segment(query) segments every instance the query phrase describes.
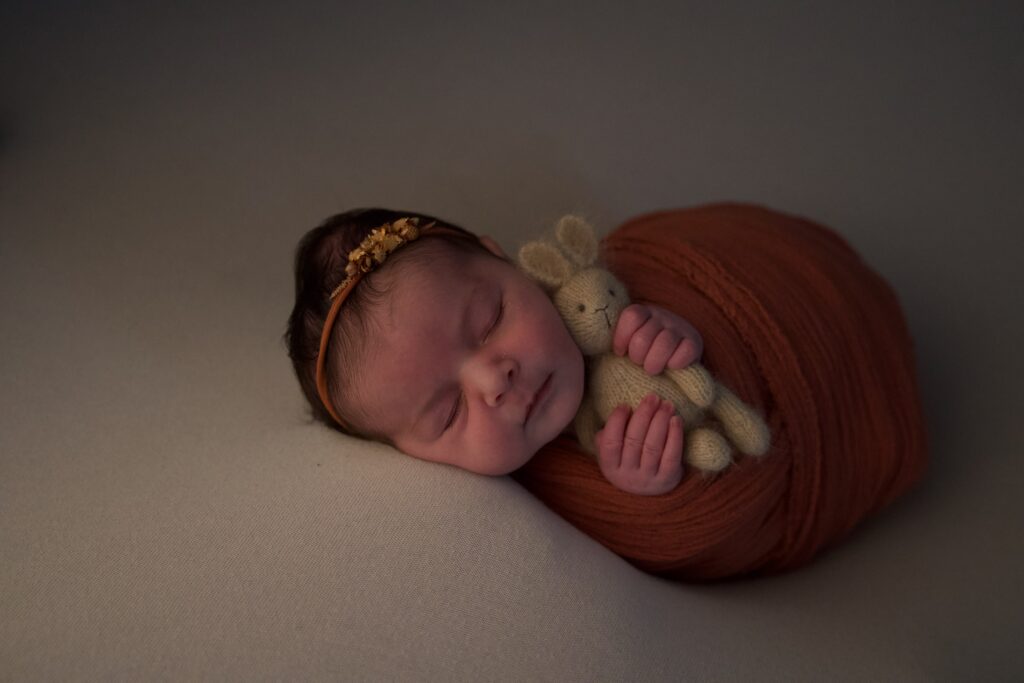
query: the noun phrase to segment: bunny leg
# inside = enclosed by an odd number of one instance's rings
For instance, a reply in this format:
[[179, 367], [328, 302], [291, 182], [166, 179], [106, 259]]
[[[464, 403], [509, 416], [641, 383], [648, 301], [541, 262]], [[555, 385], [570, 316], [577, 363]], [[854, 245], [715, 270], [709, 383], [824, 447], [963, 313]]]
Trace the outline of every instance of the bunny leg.
[[759, 414], [740, 400], [736, 395], [723, 385], [719, 384], [717, 398], [709, 411], [719, 419], [727, 436], [739, 451], [747, 455], [760, 456], [766, 453], [770, 445], [770, 431]]
[[685, 438], [684, 457], [687, 463], [704, 472], [718, 472], [731, 464], [731, 447], [724, 437], [712, 429], [705, 427], [698, 427], [686, 432]]
[[678, 369], [667, 368], [662, 372], [679, 387], [691, 402], [701, 408], [708, 408], [714, 401], [716, 394], [716, 381], [704, 367], [696, 362], [684, 368]]

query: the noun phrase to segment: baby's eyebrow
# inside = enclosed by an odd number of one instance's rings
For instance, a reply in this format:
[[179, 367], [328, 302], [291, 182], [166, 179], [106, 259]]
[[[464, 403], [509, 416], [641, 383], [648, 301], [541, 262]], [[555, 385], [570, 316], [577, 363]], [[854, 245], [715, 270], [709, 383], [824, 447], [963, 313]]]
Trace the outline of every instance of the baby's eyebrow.
[[[477, 279], [474, 286], [466, 288], [468, 293], [462, 300], [462, 304], [456, 308], [460, 311], [459, 325], [460, 338], [465, 339], [469, 337], [470, 310], [473, 303], [485, 288], [485, 283]], [[450, 386], [446, 381], [439, 385], [428, 399], [416, 412], [413, 424], [414, 428], [421, 427], [421, 423], [428, 415]]]

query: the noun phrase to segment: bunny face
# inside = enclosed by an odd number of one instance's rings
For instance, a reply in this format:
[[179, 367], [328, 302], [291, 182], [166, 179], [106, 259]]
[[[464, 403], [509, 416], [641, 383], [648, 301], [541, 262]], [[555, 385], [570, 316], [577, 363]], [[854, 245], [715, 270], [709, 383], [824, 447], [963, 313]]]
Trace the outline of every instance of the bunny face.
[[629, 304], [628, 294], [624, 285], [608, 271], [600, 268], [588, 268], [578, 272], [554, 294], [553, 301], [569, 331], [584, 355], [591, 356], [611, 351], [615, 325], [621, 313]]
[[615, 325], [621, 313], [630, 303], [626, 287], [610, 272], [598, 264], [599, 243], [593, 228], [580, 216], [569, 214], [559, 220], [555, 229], [557, 245], [543, 240], [526, 243], [519, 251], [519, 267], [529, 276], [543, 286], [551, 297], [567, 328], [584, 355], [591, 356], [611, 351]]

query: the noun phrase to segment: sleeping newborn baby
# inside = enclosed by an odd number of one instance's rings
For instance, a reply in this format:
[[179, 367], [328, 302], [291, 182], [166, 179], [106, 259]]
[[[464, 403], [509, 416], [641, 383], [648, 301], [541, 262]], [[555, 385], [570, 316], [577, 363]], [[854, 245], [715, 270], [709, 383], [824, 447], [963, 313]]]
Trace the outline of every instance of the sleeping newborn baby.
[[[495, 241], [427, 215], [375, 208], [354, 210], [333, 216], [303, 236], [294, 255], [296, 295], [285, 338], [297, 378], [315, 419], [352, 436], [385, 443], [410, 456], [486, 475], [504, 475], [519, 468], [560, 434], [572, 435], [572, 423], [583, 398], [585, 373], [583, 355], [545, 291], [514, 264]], [[611, 414], [595, 441], [601, 473], [616, 487], [639, 495], [658, 495], [672, 490], [683, 478], [683, 423], [671, 404], [652, 395], [634, 410], [625, 405]], [[664, 308], [635, 303], [623, 310], [614, 330], [614, 353], [628, 357], [653, 376], [667, 368], [683, 368], [700, 359], [704, 345], [692, 324]]]

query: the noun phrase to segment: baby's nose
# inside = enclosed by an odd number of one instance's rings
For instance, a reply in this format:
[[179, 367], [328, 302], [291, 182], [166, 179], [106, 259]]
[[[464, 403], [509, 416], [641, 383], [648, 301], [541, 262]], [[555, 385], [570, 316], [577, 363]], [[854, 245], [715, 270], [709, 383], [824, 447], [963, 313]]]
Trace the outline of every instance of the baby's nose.
[[502, 359], [499, 365], [498, 372], [498, 383], [494, 390], [495, 394], [494, 400], [497, 405], [505, 400], [513, 387], [515, 386], [515, 380], [517, 376], [517, 368], [515, 362], [508, 359]]

